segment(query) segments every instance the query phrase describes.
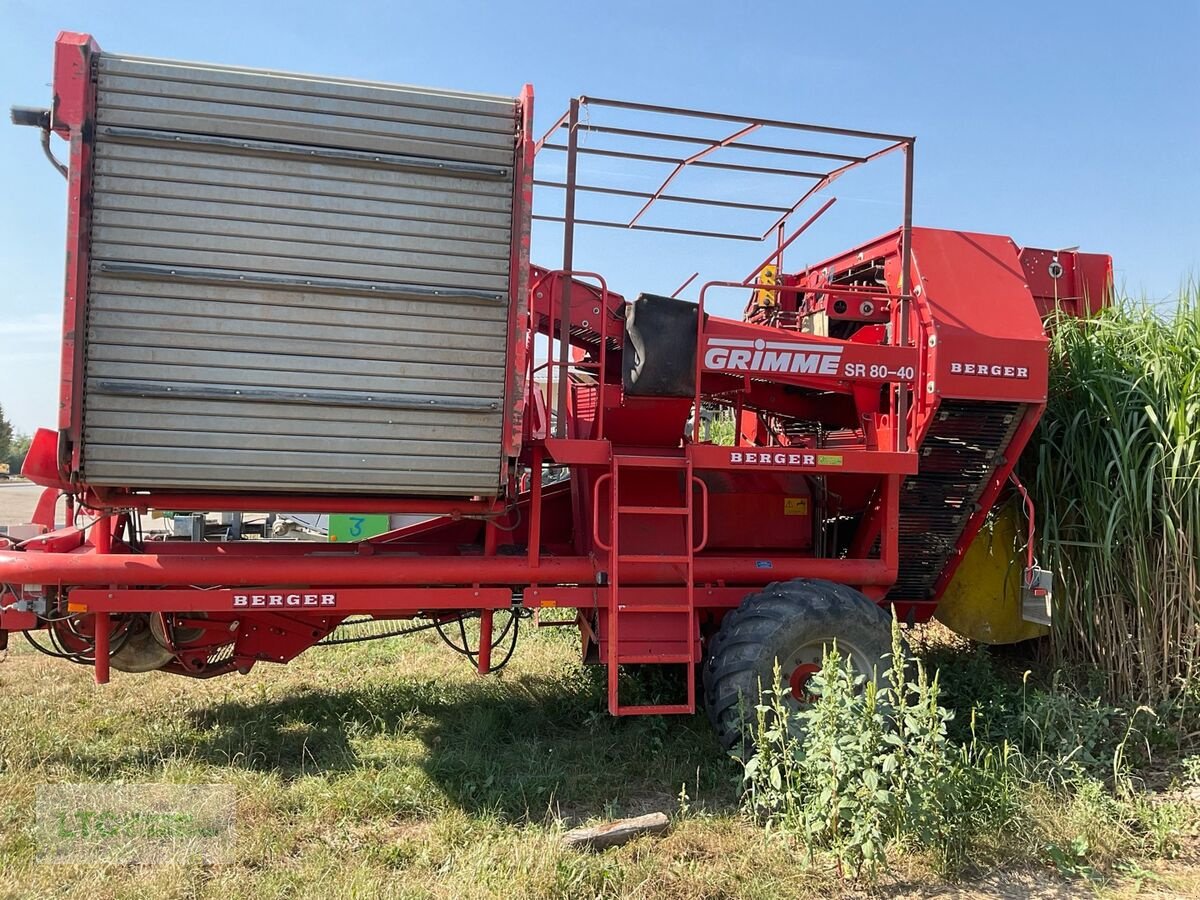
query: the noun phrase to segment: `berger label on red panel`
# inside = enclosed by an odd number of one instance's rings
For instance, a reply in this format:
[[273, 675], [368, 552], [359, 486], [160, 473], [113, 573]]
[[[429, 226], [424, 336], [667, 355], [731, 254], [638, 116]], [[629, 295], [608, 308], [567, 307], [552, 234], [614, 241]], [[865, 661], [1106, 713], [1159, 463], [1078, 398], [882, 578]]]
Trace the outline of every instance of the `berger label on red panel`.
[[1015, 379], [1029, 379], [1029, 371], [1028, 367], [998, 364], [978, 363], [950, 362], [950, 374], [973, 376], [1010, 378]]
[[750, 466], [785, 467], [839, 467], [843, 465], [843, 456], [839, 454], [821, 454], [798, 450], [765, 448], [754, 450], [729, 450], [729, 463], [733, 465]]
[[252, 593], [232, 595], [232, 607], [237, 608], [322, 608], [335, 607], [337, 603], [337, 593]]

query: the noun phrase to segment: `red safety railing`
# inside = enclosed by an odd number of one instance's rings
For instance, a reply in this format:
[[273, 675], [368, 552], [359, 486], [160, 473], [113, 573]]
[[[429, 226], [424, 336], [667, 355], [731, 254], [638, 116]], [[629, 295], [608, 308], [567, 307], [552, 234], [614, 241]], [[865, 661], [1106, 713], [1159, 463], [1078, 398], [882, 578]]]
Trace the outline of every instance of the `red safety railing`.
[[[699, 294], [696, 333], [696, 353], [694, 379], [694, 411], [692, 440], [696, 443], [700, 440], [702, 383], [704, 369], [703, 358], [706, 298], [710, 288], [747, 289], [769, 291], [774, 293], [799, 292], [813, 292], [814, 288], [803, 285], [780, 285], [751, 282], [712, 281], [703, 285]], [[915, 420], [908, 415], [908, 391], [904, 384], [897, 382], [889, 393], [891, 400], [889, 414], [895, 424], [892, 430], [893, 444], [890, 449], [896, 452], [905, 452], [915, 444]], [[901, 328], [899, 322], [907, 322], [911, 305], [910, 295], [858, 287], [821, 286], [816, 292], [830, 294], [862, 295], [867, 292], [872, 296], [895, 301], [896, 309], [891, 330], [893, 346], [907, 345], [907, 327]], [[740, 425], [735, 423], [735, 444], [740, 446]], [[916, 384], [922, 383], [919, 375]], [[739, 399], [738, 412], [742, 408]]]
[[[609, 292], [606, 280], [599, 273], [584, 271], [559, 270], [546, 271], [530, 284], [530, 320], [528, 353], [527, 390], [531, 392], [538, 389], [535, 378], [538, 372], [545, 370], [547, 378], [546, 404], [554, 421], [554, 437], [564, 437], [566, 418], [563, 414], [566, 404], [567, 381], [571, 365], [570, 352], [571, 323], [570, 318], [570, 289], [576, 280], [582, 278], [595, 279], [600, 292], [600, 317], [598, 353], [598, 404], [595, 437], [602, 438], [604, 421], [604, 392], [606, 387], [608, 346]], [[554, 285], [547, 292], [547, 354], [545, 363], [537, 365], [535, 360], [539, 290], [547, 281]], [[559, 360], [554, 362], [554, 328], [557, 296], [559, 303]], [[553, 402], [556, 368], [559, 376], [558, 382], [559, 390], [557, 403]]]

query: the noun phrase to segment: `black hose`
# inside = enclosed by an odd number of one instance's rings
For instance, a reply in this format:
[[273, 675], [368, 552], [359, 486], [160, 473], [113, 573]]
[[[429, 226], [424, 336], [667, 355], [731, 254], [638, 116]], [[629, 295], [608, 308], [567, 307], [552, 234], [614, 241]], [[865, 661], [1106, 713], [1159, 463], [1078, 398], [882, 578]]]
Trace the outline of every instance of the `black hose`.
[[44, 128], [41, 133], [41, 146], [47, 158], [55, 168], [64, 178], [68, 178], [68, 170], [66, 166], [59, 162], [53, 153], [50, 147], [50, 131]]
[[[494, 664], [488, 669], [489, 673], [497, 672], [507, 664], [513, 655], [519, 633], [519, 618], [530, 614], [526, 610], [515, 608], [510, 611], [510, 618], [498, 636], [494, 637], [490, 644], [490, 649], [496, 649], [512, 631], [508, 648], [500, 662]], [[478, 666], [478, 652], [470, 649], [465, 631], [464, 616], [456, 620], [459, 624], [463, 645], [456, 644], [452, 638], [446, 634], [442, 627], [442, 623], [434, 623], [439, 635], [445, 644]]]

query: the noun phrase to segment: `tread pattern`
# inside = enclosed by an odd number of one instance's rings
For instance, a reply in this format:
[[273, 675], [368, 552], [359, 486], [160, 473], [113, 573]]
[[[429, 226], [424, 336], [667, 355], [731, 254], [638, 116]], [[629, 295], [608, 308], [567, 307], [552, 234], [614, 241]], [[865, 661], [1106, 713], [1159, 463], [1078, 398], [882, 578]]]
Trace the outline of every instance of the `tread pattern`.
[[822, 637], [843, 637], [871, 656], [881, 658], [891, 651], [891, 618], [885, 610], [860, 593], [844, 585], [817, 579], [799, 579], [768, 584], [763, 590], [748, 595], [737, 608], [726, 614], [717, 633], [710, 639], [702, 670], [705, 710], [724, 748], [729, 751], [742, 740], [740, 709], [752, 708], [757, 702], [757, 687], [760, 678], [769, 682], [780, 646], [797, 646]]

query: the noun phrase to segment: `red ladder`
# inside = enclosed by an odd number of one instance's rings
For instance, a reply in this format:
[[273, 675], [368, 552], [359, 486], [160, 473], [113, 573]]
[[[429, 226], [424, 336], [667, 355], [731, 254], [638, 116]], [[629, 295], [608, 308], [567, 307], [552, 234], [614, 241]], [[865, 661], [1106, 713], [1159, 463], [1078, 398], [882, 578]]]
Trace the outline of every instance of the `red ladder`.
[[[607, 615], [608, 708], [613, 715], [654, 714], [692, 714], [695, 710], [695, 680], [697, 659], [696, 622], [694, 599], [694, 515], [694, 477], [691, 460], [684, 457], [613, 455], [611, 463], [610, 506], [610, 541], [609, 603]], [[687, 703], [659, 705], [621, 705], [619, 698], [619, 668], [622, 663], [686, 664], [687, 688]], [[621, 620], [628, 616], [651, 613], [673, 615], [682, 618], [687, 652], [672, 654], [649, 654], [622, 651]], [[681, 602], [646, 604], [621, 602], [621, 570], [625, 563], [666, 563], [680, 570]], [[683, 517], [683, 552], [672, 554], [622, 553], [620, 547], [621, 523], [629, 518], [643, 516]], [[683, 506], [639, 506], [622, 504], [620, 491], [621, 471], [632, 469], [663, 469], [683, 472]]]

